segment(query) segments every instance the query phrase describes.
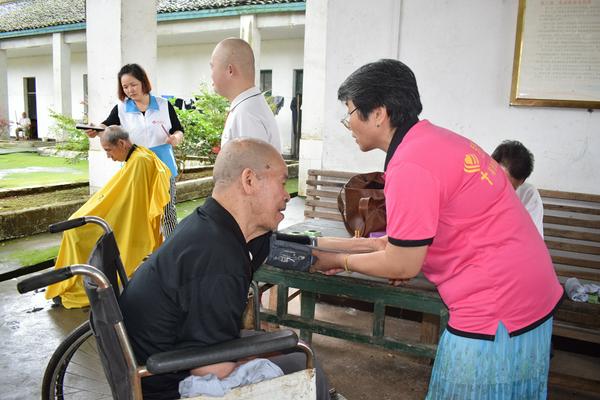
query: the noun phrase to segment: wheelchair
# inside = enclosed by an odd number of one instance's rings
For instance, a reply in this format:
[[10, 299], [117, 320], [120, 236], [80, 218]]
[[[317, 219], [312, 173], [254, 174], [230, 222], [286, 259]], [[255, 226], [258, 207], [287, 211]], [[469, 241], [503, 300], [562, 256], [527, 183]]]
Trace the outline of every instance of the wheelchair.
[[[117, 299], [120, 293], [119, 280], [124, 288], [128, 281], [120, 258], [117, 244], [110, 226], [99, 217], [87, 216], [54, 224], [48, 229], [52, 232], [59, 232], [91, 223], [101, 226], [104, 232], [95, 245], [87, 264], [76, 264], [28, 278], [18, 283], [17, 288], [21, 294], [53, 284], [75, 276], [83, 277], [84, 286], [90, 303], [90, 319], [73, 330], [57, 348], [48, 363], [42, 383], [42, 399], [102, 399], [133, 400], [142, 399], [141, 378], [152, 375], [187, 370], [211, 364], [265, 354], [293, 350], [303, 351], [306, 356], [306, 369], [271, 380], [234, 389], [222, 399], [255, 399], [264, 398], [293, 399], [316, 399], [315, 373], [311, 348], [298, 341], [295, 332], [285, 330], [245, 337], [203, 348], [170, 351], [152, 355], [145, 366], [138, 365], [129, 341]], [[209, 399], [205, 395], [193, 399]]]

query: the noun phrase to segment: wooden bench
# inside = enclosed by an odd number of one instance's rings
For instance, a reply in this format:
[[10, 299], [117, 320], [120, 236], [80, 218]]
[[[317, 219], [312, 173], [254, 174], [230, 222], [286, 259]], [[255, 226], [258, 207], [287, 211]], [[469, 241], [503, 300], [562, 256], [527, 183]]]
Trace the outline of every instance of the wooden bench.
[[[261, 319], [300, 329], [303, 340], [310, 340], [312, 332], [408, 352], [422, 357], [434, 357], [437, 340], [447, 321], [447, 311], [433, 285], [420, 278], [412, 280], [408, 287], [393, 288], [385, 283], [341, 277], [328, 277], [317, 275], [292, 273], [265, 266], [260, 269], [254, 277], [257, 281], [274, 283], [283, 288], [277, 295], [276, 310], [261, 312]], [[544, 221], [545, 239], [553, 260], [557, 274], [562, 282], [570, 277], [600, 282], [600, 196], [593, 195], [541, 190], [545, 211]], [[308, 223], [327, 225], [326, 221], [336, 221], [339, 227], [342, 220], [337, 204], [337, 198], [342, 186], [356, 173], [350, 172], [319, 170], [308, 170], [305, 213]], [[315, 320], [315, 300], [320, 295], [330, 295], [374, 303], [372, 335], [360, 335], [346, 327]], [[600, 305], [574, 302], [565, 298], [559, 306], [554, 319], [554, 335], [600, 344]], [[398, 307], [423, 312], [420, 343], [385, 342], [384, 321], [386, 309], [390, 307]], [[551, 374], [550, 381], [560, 386], [600, 392], [600, 382], [556, 374]], [[301, 315], [296, 317], [287, 312], [288, 288], [301, 288]], [[415, 305], [416, 299], [426, 305]]]
[[[545, 241], [553, 260], [556, 272], [562, 283], [569, 277], [600, 283], [600, 195], [564, 192], [560, 191], [540, 190], [544, 206], [544, 225]], [[342, 219], [337, 206], [337, 197], [345, 182], [356, 173], [350, 172], [319, 170], [308, 170], [305, 210], [305, 217], [341, 221]], [[565, 299], [561, 304], [557, 312], [554, 325], [554, 334], [600, 344], [600, 306], [595, 304], [578, 303]]]
[[[255, 281], [278, 285], [277, 301], [271, 304], [273, 309], [260, 311], [260, 320], [300, 329], [302, 339], [310, 342], [313, 333], [317, 333], [358, 342], [372, 344], [392, 350], [402, 351], [421, 357], [434, 358], [438, 339], [447, 322], [448, 313], [434, 286], [422, 277], [414, 279], [406, 286], [398, 288], [389, 285], [386, 280], [378, 280], [366, 279], [357, 275], [329, 277], [325, 275], [291, 272], [263, 265], [254, 275]], [[347, 234], [341, 223], [341, 217], [337, 208], [337, 197], [341, 188], [354, 173], [331, 171], [321, 171], [309, 170], [305, 215], [308, 219], [302, 224], [289, 228], [302, 231], [312, 229], [321, 231], [323, 235], [342, 236]], [[315, 305], [320, 295], [371, 304], [373, 312], [373, 318], [370, 333], [359, 333], [352, 327], [315, 319]], [[420, 332], [419, 340], [399, 339], [385, 334], [385, 317], [390, 308], [409, 310], [423, 317], [419, 320]], [[300, 302], [300, 316], [288, 313], [289, 288], [299, 289], [301, 293]]]
[[[544, 207], [544, 231], [545, 241], [551, 255], [559, 280], [563, 282], [570, 277], [575, 277], [580, 280], [594, 282], [600, 285], [600, 195], [585, 194], [546, 190], [540, 190]], [[554, 335], [600, 344], [600, 304], [579, 303], [566, 299], [561, 304], [555, 316], [554, 329]]]

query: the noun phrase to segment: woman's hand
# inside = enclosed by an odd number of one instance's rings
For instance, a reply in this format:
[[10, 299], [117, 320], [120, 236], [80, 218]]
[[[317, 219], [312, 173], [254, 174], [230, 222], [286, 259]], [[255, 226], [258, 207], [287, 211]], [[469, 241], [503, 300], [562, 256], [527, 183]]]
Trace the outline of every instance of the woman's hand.
[[175, 147], [180, 144], [183, 139], [183, 134], [181, 131], [177, 131], [167, 136], [166, 143], [171, 145], [171, 146]]
[[[97, 137], [97, 135], [101, 134], [104, 131], [99, 131], [90, 129], [84, 131], [88, 137], [89, 139]], [[102, 124], [101, 124], [98, 126], [104, 128], [105, 130], [106, 126]], [[88, 125], [94, 126], [94, 124], [92, 123]]]
[[346, 254], [323, 251], [317, 249], [313, 249], [312, 252], [315, 261], [310, 270], [312, 272], [321, 272], [327, 275], [333, 275], [344, 271], [343, 262], [344, 264], [343, 258]]
[[386, 247], [388, 242], [388, 237], [387, 235], [376, 238], [372, 238], [373, 251], [381, 251], [385, 250]]

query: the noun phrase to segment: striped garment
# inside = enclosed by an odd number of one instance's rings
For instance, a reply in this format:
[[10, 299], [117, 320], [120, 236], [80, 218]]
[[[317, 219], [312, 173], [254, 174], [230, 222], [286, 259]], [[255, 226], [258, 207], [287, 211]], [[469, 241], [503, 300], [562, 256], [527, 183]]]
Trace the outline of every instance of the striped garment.
[[550, 318], [535, 329], [511, 338], [504, 325], [500, 322], [494, 341], [475, 339], [454, 335], [446, 330], [440, 340], [426, 399], [430, 400], [471, 399], [475, 400], [534, 399], [545, 400], [547, 396], [547, 387], [553, 318]]
[[175, 177], [171, 175], [170, 182], [170, 199], [169, 203], [165, 206], [164, 211], [164, 217], [162, 223], [162, 230], [164, 238], [167, 239], [173, 232], [177, 224], [177, 217], [175, 204], [176, 202], [176, 190]]

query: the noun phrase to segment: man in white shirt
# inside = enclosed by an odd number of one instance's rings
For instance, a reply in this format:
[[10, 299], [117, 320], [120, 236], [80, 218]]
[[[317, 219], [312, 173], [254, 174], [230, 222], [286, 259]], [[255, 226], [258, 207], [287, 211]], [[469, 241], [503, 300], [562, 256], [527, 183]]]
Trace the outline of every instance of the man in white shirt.
[[242, 39], [234, 38], [229, 38], [220, 42], [215, 48], [212, 54], [210, 63], [213, 86], [216, 92], [231, 101], [230, 108], [223, 132], [221, 142], [221, 147], [230, 140], [239, 137], [254, 137], [268, 142], [281, 152], [281, 143], [278, 128], [273, 114], [264, 97], [255, 85], [255, 63], [253, 51], [249, 44]]
[[17, 128], [16, 126], [15, 132], [16, 140], [19, 140], [19, 135], [22, 131], [23, 137], [26, 141], [29, 137], [29, 133], [31, 125], [31, 120], [27, 117], [27, 113], [23, 112], [21, 117], [17, 123]]
[[536, 188], [531, 184], [524, 182], [533, 171], [534, 159], [533, 155], [523, 144], [518, 141], [513, 141], [505, 140], [493, 151], [492, 156], [501, 166], [505, 170], [512, 185], [516, 191], [517, 195], [529, 213], [543, 239], [544, 236], [543, 229], [543, 205], [541, 197]]

